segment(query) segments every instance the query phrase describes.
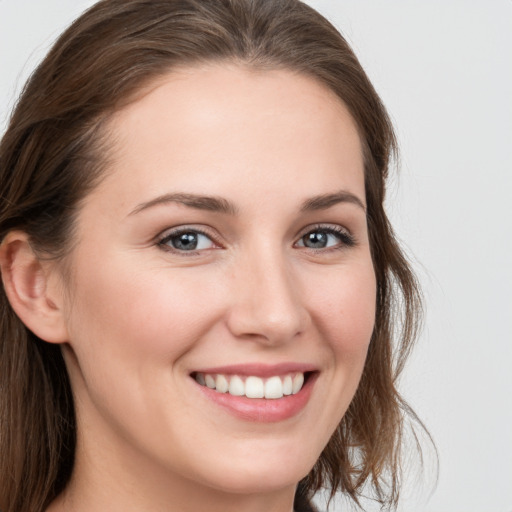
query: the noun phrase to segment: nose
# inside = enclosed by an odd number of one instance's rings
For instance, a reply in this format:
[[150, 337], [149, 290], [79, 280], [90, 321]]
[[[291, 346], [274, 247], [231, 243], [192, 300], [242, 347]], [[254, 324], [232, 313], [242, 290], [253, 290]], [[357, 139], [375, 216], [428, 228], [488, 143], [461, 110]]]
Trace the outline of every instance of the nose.
[[274, 250], [272, 254], [268, 251], [260, 251], [241, 257], [242, 261], [237, 263], [232, 286], [232, 298], [231, 305], [228, 315], [228, 327], [234, 336], [250, 340], [269, 345], [279, 345], [293, 340], [305, 331], [309, 323], [310, 318], [306, 304], [306, 298], [301, 291], [300, 283], [294, 278], [292, 266], [278, 250]]

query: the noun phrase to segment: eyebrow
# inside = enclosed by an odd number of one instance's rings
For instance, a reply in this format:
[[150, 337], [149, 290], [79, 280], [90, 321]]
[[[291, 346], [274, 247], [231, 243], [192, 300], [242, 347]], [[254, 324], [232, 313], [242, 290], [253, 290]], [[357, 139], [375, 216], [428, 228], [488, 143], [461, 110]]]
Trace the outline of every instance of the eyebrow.
[[191, 208], [234, 215], [238, 213], [237, 207], [232, 203], [224, 198], [185, 193], [171, 193], [169, 194], [165, 194], [149, 201], [141, 204], [131, 211], [129, 215], [133, 215], [154, 206], [165, 204], [176, 203], [184, 205]]
[[[222, 213], [234, 216], [238, 215], [238, 209], [235, 204], [221, 197], [200, 195], [187, 193], [169, 193], [157, 197], [147, 202], [139, 204], [135, 209], [130, 212], [129, 216], [134, 215], [142, 211], [155, 206], [176, 203], [195, 209], [203, 210]], [[319, 195], [308, 199], [301, 204], [300, 212], [306, 212], [317, 211], [327, 209], [339, 203], [348, 203], [356, 205], [366, 211], [364, 204], [356, 195], [346, 191], [340, 191], [335, 193]]]
[[350, 203], [356, 205], [366, 212], [366, 208], [361, 199], [357, 196], [347, 191], [341, 191], [334, 193], [321, 195], [310, 198], [303, 203], [301, 209], [302, 212], [309, 212], [327, 209], [339, 203]]

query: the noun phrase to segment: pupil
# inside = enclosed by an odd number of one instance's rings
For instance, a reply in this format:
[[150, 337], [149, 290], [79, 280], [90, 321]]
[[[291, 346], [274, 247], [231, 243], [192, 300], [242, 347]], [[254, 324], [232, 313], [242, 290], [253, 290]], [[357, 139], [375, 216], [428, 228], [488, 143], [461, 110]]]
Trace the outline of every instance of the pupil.
[[183, 233], [176, 238], [173, 242], [173, 246], [177, 249], [188, 250], [192, 250], [196, 249], [198, 242], [196, 234], [192, 233]]
[[304, 240], [304, 244], [308, 247], [313, 248], [324, 248], [327, 243], [327, 234], [320, 232], [309, 233], [309, 234], [305, 236]]

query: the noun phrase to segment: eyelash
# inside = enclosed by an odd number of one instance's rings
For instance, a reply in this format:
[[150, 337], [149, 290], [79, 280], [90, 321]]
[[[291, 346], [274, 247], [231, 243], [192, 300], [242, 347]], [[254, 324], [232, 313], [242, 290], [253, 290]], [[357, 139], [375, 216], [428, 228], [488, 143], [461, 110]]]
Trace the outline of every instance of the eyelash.
[[193, 234], [205, 236], [216, 246], [221, 247], [212, 234], [205, 230], [196, 227], [188, 226], [184, 226], [173, 230], [160, 237], [157, 242], [157, 244], [162, 250], [186, 256], [190, 256], [197, 255], [205, 249], [199, 250], [192, 250], [188, 251], [175, 248], [169, 245], [169, 242], [173, 239], [185, 234]]
[[[357, 242], [353, 235], [347, 230], [341, 226], [325, 225], [318, 224], [307, 228], [294, 244], [295, 246], [309, 234], [317, 232], [335, 236], [339, 239], [339, 244], [331, 247], [315, 248], [310, 248], [303, 245], [299, 246], [314, 252], [327, 252], [341, 250], [355, 246]], [[207, 249], [193, 250], [181, 250], [171, 246], [169, 244], [173, 239], [185, 234], [192, 234], [201, 235], [207, 237], [217, 248], [221, 247], [212, 234], [205, 230], [196, 227], [188, 226], [184, 226], [173, 230], [160, 237], [157, 241], [156, 245], [163, 250], [169, 252], [186, 256], [192, 256], [197, 255]]]
[[312, 227], [308, 227], [306, 231], [300, 236], [298, 241], [301, 241], [309, 234], [317, 232], [333, 235], [338, 238], [339, 242], [336, 246], [323, 248], [306, 248], [312, 251], [319, 252], [334, 251], [354, 247], [356, 244], [356, 238], [346, 229], [337, 225], [325, 225], [319, 224]]

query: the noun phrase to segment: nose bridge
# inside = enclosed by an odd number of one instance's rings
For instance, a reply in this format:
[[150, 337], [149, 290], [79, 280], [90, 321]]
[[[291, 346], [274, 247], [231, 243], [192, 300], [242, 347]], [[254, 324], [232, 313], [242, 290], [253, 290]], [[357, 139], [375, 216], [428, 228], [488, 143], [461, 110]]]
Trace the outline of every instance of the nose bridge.
[[261, 245], [243, 254], [237, 266], [235, 285], [234, 301], [230, 317], [231, 329], [238, 336], [247, 336], [264, 340], [268, 343], [281, 343], [294, 338], [298, 334], [302, 332], [307, 322], [307, 312], [297, 284], [294, 280], [292, 266], [283, 248], [273, 244]]

